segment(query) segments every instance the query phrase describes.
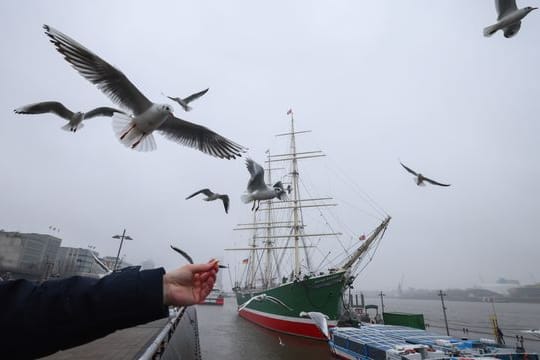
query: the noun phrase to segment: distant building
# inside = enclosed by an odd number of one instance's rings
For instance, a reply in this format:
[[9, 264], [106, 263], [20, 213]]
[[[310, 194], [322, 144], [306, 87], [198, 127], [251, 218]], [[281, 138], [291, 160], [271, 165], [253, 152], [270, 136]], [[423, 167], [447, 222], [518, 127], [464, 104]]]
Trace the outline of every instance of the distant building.
[[[116, 261], [116, 257], [108, 256], [102, 258], [101, 259], [106, 265], [109, 269], [114, 270], [115, 263]], [[117, 269], [121, 269], [127, 267], [132, 266], [132, 264], [126, 262], [124, 262], [123, 257], [118, 259]]]
[[85, 248], [61, 247], [58, 252], [58, 255], [54, 270], [60, 277], [67, 277], [76, 275], [96, 277], [103, 272], [96, 263], [93, 258], [92, 253], [97, 256], [100, 255], [96, 252]]
[[50, 272], [55, 261], [61, 244], [61, 239], [45, 234], [25, 233], [0, 231], [0, 273], [10, 273], [12, 278], [26, 278], [38, 280], [46, 276]]
[[510, 296], [516, 299], [523, 300], [531, 300], [540, 301], [540, 283], [537, 284], [518, 287], [509, 289]]

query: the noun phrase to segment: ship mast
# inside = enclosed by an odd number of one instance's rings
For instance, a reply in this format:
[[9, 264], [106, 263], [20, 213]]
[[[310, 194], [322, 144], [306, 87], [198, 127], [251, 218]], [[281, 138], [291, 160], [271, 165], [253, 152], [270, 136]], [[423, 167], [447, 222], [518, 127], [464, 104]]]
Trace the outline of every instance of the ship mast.
[[293, 224], [294, 248], [294, 276], [298, 277], [300, 273], [300, 265], [299, 242], [300, 229], [299, 224], [299, 205], [298, 198], [299, 200], [298, 171], [298, 164], [296, 150], [296, 145], [294, 127], [294, 116], [291, 110], [291, 131], [290, 152], [292, 156], [292, 172], [291, 170], [293, 189]]
[[[267, 221], [266, 232], [266, 239], [264, 240], [264, 244], [266, 255], [265, 271], [263, 281], [263, 287], [266, 288], [270, 287], [272, 276], [272, 237], [273, 233], [272, 232], [273, 229], [271, 225], [272, 221], [272, 213], [273, 203], [269, 201], [268, 204], [268, 210], [266, 216]], [[272, 167], [270, 161], [270, 150], [267, 150], [267, 155], [268, 165], [267, 172], [268, 182], [271, 187], [272, 181]]]
[[347, 269], [351, 268], [364, 253], [368, 250], [371, 245], [386, 229], [391, 218], [388, 216], [373, 232], [362, 244], [349, 258], [349, 259], [345, 261], [341, 267], [343, 269]]

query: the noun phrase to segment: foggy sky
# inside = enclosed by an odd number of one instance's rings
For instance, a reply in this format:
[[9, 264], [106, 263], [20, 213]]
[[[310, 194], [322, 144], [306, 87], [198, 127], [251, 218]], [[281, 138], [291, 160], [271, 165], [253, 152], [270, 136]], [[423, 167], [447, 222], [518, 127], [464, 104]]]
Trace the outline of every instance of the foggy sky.
[[[276, 1], [269, 3], [246, 1], [114, 1], [70, 2], [46, 1], [1, 1], [0, 18], [3, 25], [0, 94], [0, 228], [10, 231], [48, 233], [62, 237], [62, 246], [95, 247], [101, 256], [116, 256], [118, 241], [110, 238], [124, 229], [135, 239], [125, 244], [126, 260], [135, 263], [149, 259], [169, 269], [184, 263], [168, 246], [172, 243], [188, 251], [199, 262], [216, 256], [231, 265], [231, 278], [245, 254], [224, 253], [223, 248], [247, 245], [248, 236], [232, 230], [236, 224], [251, 221], [250, 205], [239, 202], [249, 177], [243, 160], [219, 160], [156, 135], [157, 151], [139, 153], [123, 147], [114, 136], [109, 118], [93, 118], [76, 134], [59, 130], [65, 121], [53, 115], [16, 115], [12, 109], [36, 101], [58, 100], [74, 111], [114, 105], [105, 95], [71, 68], [44, 35], [42, 25], [47, 24], [69, 35], [119, 69], [153, 102], [167, 103], [161, 92], [182, 97], [208, 87], [211, 91], [192, 104], [194, 111], [185, 113], [175, 105], [176, 116], [208, 127], [249, 148], [248, 156], [262, 163], [267, 148], [281, 154], [287, 145], [273, 135], [289, 130], [288, 108], [293, 108], [298, 130], [313, 130], [299, 139], [299, 151], [324, 150], [327, 158], [302, 162], [301, 171], [318, 196], [333, 196], [339, 205], [330, 216], [348, 244], [353, 236], [373, 230], [381, 217], [361, 195], [365, 192], [393, 217], [388, 230], [373, 259], [355, 283], [357, 289], [391, 289], [403, 278], [404, 287], [447, 288], [493, 282], [499, 277], [517, 279], [524, 283], [538, 282], [540, 195], [539, 46], [540, 10], [525, 17], [520, 33], [508, 40], [498, 33], [491, 38], [482, 37], [482, 28], [495, 22], [494, 1]], [[204, 186], [231, 196], [231, 211], [225, 215], [221, 204], [183, 198]], [[451, 188], [417, 187], [398, 160], [438, 181], [452, 183]], [[315, 214], [306, 216], [306, 222], [321, 219]], [[60, 233], [50, 233], [50, 225], [60, 228]], [[535, 2], [519, 1], [521, 7]]]

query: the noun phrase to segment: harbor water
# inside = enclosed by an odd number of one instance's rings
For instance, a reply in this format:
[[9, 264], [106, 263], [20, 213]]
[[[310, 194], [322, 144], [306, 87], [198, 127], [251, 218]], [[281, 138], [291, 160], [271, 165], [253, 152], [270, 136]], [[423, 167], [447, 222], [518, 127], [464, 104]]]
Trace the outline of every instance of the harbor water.
[[[203, 359], [219, 359], [223, 360], [234, 359], [333, 359], [326, 343], [280, 334], [260, 327], [238, 316], [236, 312], [236, 303], [234, 298], [226, 298], [224, 306], [208, 305], [197, 305], [197, 311], [199, 323], [200, 341]], [[507, 345], [515, 345], [515, 334], [523, 335], [525, 339], [525, 347], [527, 351], [540, 353], [540, 340], [520, 332], [522, 330], [540, 328], [540, 304], [514, 303], [495, 303], [494, 307]], [[465, 336], [463, 329], [467, 329], [469, 338], [493, 338], [488, 319], [493, 312], [492, 303], [453, 301], [445, 301], [449, 326], [451, 335], [457, 337]], [[423, 313], [430, 332], [446, 335], [441, 301], [385, 298], [385, 311], [400, 312]], [[380, 299], [368, 299], [366, 304], [380, 304]], [[280, 345], [280, 337], [284, 345]]]

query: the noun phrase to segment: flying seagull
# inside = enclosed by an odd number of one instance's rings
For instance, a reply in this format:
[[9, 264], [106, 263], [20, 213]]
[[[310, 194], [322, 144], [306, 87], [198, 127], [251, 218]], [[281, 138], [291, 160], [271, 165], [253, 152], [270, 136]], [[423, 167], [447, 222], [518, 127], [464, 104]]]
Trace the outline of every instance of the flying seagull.
[[239, 312], [243, 310], [247, 305], [253, 301], [269, 301], [279, 305], [286, 308], [290, 311], [294, 310], [288, 306], [280, 300], [279, 299], [269, 295], [267, 295], [264, 293], [252, 297], [248, 300], [242, 304], [240, 306], [237, 311]]
[[201, 193], [202, 193], [207, 196], [202, 200], [207, 201], [211, 201], [215, 200], [220, 199], [223, 201], [225, 212], [228, 213], [229, 203], [229, 196], [225, 194], [221, 195], [223, 194], [214, 193], [210, 190], [206, 188], [198, 191], [187, 197], [186, 196], [186, 200], [191, 198]]
[[306, 318], [310, 318], [314, 321], [316, 325], [327, 339], [330, 339], [329, 335], [327, 321], [329, 318], [328, 316], [322, 313], [318, 312], [300, 312], [299, 316], [302, 317]]
[[504, 37], [509, 38], [517, 34], [521, 26], [521, 20], [531, 12], [538, 8], [529, 6], [519, 9], [517, 8], [515, 0], [495, 0], [495, 4], [498, 16], [496, 23], [483, 29], [483, 33], [485, 37], [489, 37], [499, 30], [503, 30]]
[[[170, 245], [171, 248], [185, 258], [190, 264], [194, 264], [194, 262], [191, 256], [184, 251], [172, 245]], [[218, 265], [219, 268], [228, 268], [227, 266], [223, 265]]]
[[46, 101], [44, 102], [34, 103], [20, 107], [14, 110], [15, 113], [20, 114], [34, 114], [53, 113], [67, 120], [68, 124], [64, 125], [61, 129], [68, 131], [75, 132], [84, 126], [83, 121], [94, 117], [103, 116], [111, 117], [116, 113], [125, 114], [123, 111], [108, 107], [99, 107], [85, 113], [80, 111], [76, 112], [73, 112], [67, 108], [61, 103], [56, 101]]
[[123, 108], [127, 109], [133, 115], [116, 114], [113, 119], [113, 128], [120, 141], [126, 146], [141, 151], [149, 151], [157, 148], [152, 134], [155, 130], [161, 133], [166, 137], [181, 144], [191, 147], [218, 158], [233, 159], [240, 156], [246, 149], [203, 126], [176, 118], [170, 105], [153, 103], [135, 87], [133, 83], [120, 71], [71, 38], [49, 26], [44, 24], [45, 33], [56, 47], [57, 51], [63, 55], [65, 60], [73, 66], [82, 76], [95, 85], [114, 102]]
[[187, 97], [183, 98], [177, 97], [173, 97], [166, 95], [165, 96], [181, 105], [184, 110], [185, 111], [187, 112], [193, 109], [188, 104], [202, 96], [208, 92], [209, 88], [208, 88], [204, 90], [193, 94]]
[[[272, 199], [277, 197], [280, 200], [286, 196], [286, 192], [281, 181], [278, 181], [272, 188], [266, 185], [264, 178], [264, 171], [263, 167], [248, 157], [246, 160], [246, 166], [251, 176], [248, 182], [247, 189], [248, 194], [241, 195], [241, 200], [245, 203], [253, 202], [252, 210], [256, 211], [259, 209], [260, 201]], [[257, 206], [255, 209], [255, 204], [257, 201]]]
[[105, 273], [103, 276], [112, 273], [113, 271], [105, 264], [92, 252], [91, 253], [91, 254], [93, 258], [96, 263]]
[[445, 186], [446, 187], [451, 185], [449, 184], [443, 184], [435, 181], [422, 175], [423, 174], [418, 173], [404, 165], [404, 164], [400, 162], [400, 163], [407, 171], [415, 176], [415, 181], [418, 186], [425, 186], [424, 180], [432, 184], [441, 186]]

